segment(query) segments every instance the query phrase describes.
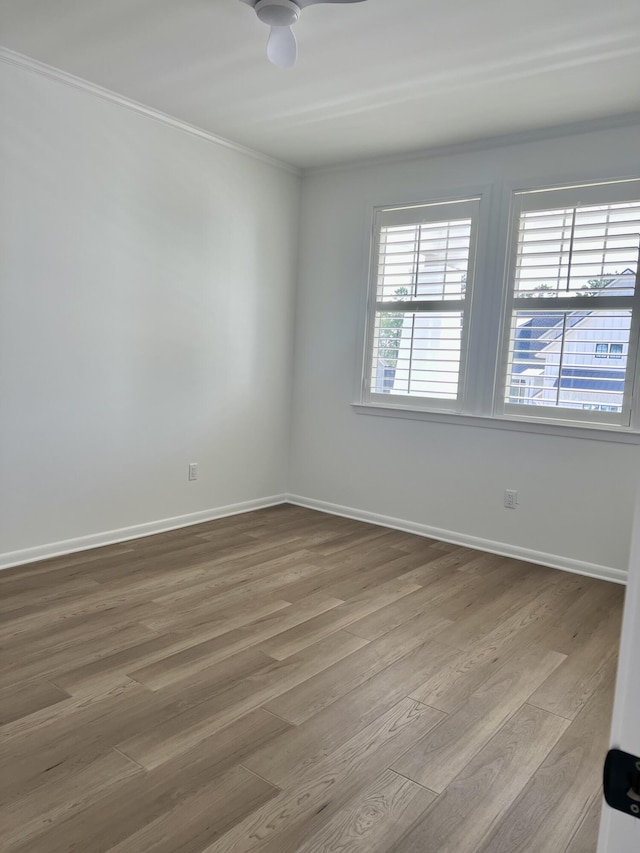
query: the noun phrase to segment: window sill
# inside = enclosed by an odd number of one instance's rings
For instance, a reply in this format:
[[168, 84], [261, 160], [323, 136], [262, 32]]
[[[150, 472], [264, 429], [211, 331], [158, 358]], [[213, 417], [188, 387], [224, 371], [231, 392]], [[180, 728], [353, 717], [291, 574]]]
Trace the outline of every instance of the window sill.
[[424, 410], [382, 405], [375, 403], [351, 403], [352, 407], [357, 414], [424, 421], [462, 426], [467, 426], [564, 437], [636, 445], [640, 444], [640, 433], [625, 428], [567, 424], [529, 421], [508, 417], [499, 417]]

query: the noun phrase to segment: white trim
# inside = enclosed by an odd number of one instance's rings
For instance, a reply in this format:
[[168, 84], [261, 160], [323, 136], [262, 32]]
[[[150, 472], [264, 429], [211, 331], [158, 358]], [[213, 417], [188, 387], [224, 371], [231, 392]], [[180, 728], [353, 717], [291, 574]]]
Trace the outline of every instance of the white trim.
[[286, 495], [280, 494], [188, 514], [66, 540], [6, 553], [0, 555], [0, 570], [54, 557], [92, 549], [103, 546], [120, 543], [202, 523], [213, 520], [265, 508], [286, 502]]
[[373, 168], [412, 162], [444, 156], [449, 156], [479, 152], [491, 149], [531, 143], [583, 134], [635, 126], [640, 125], [640, 111], [634, 111], [611, 116], [554, 125], [475, 139], [426, 147], [403, 153], [389, 154], [364, 158], [357, 158], [337, 163], [307, 167], [303, 168], [303, 175], [317, 175], [336, 173], [347, 170]]
[[395, 406], [388, 404], [366, 403], [355, 402], [350, 404], [356, 414], [415, 420], [431, 421], [459, 426], [468, 426], [556, 436], [575, 439], [603, 441], [614, 443], [640, 445], [640, 432], [634, 431], [613, 425], [604, 427], [598, 424], [558, 422], [548, 420], [528, 418], [518, 419], [514, 416], [505, 416], [483, 415], [458, 412], [450, 412]]
[[19, 67], [88, 93], [103, 100], [113, 103], [178, 130], [272, 166], [296, 175], [301, 175], [301, 170], [290, 164], [212, 133], [196, 126], [79, 77], [6, 48], [0, 46], [0, 61]]
[[292, 494], [286, 494], [286, 501], [291, 504], [406, 532], [435, 539], [469, 548], [542, 565], [552, 568], [622, 584], [626, 584], [627, 574], [624, 570], [599, 565], [486, 539], [481, 538], [420, 523], [409, 521], [354, 508]]
[[315, 166], [299, 167], [217, 135], [79, 77], [10, 49], [0, 46], [0, 61], [26, 69], [82, 90], [190, 134], [299, 176], [323, 174], [358, 168], [369, 168], [453, 155], [477, 152], [499, 147], [505, 147], [582, 134], [640, 125], [640, 111], [634, 111], [611, 116], [555, 125], [476, 139], [427, 147], [408, 152], [377, 156]]
[[626, 583], [627, 573], [622, 570], [584, 562], [452, 531], [354, 508], [292, 494], [280, 494], [198, 512], [29, 548], [0, 554], [0, 570], [109, 545], [125, 542], [203, 523], [209, 521], [286, 503], [427, 537], [474, 549], [622, 584]]

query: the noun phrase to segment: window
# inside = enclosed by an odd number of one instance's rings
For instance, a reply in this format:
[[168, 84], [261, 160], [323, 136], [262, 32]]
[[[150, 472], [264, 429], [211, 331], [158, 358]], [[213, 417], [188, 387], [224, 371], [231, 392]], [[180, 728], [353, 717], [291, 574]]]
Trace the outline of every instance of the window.
[[589, 404], [584, 404], [582, 408], [586, 410], [597, 411], [617, 411], [617, 408], [614, 406], [609, 406]]
[[[640, 245], [640, 194], [624, 198], [630, 188], [637, 193], [637, 186], [613, 184], [516, 194], [513, 228], [514, 242], [509, 280], [504, 407], [505, 414], [569, 421], [581, 421], [628, 426], [630, 422], [634, 362], [624, 352], [635, 354], [639, 305], [636, 283]], [[528, 397], [514, 399], [512, 389], [515, 378], [525, 377], [532, 383]], [[602, 359], [617, 360], [618, 364], [602, 364]]]
[[[377, 208], [374, 220], [366, 341], [361, 403], [392, 409], [422, 410], [552, 424], [640, 430], [640, 406], [634, 404], [640, 323], [640, 290], [637, 285], [640, 250], [640, 179], [578, 186], [516, 191], [511, 196], [509, 221], [494, 205], [483, 205], [481, 195], [422, 204]], [[506, 259], [506, 276], [490, 273]], [[477, 264], [478, 245], [485, 260]]]
[[380, 209], [376, 212], [368, 342], [368, 370], [364, 382], [366, 399], [409, 403], [413, 406], [427, 405], [437, 409], [459, 410], [462, 396], [467, 335], [467, 314], [465, 307], [472, 285], [479, 198], [407, 207]]
[[623, 350], [623, 345], [615, 343], [609, 344], [597, 343], [595, 348], [596, 358], [612, 358], [617, 359], [622, 358]]

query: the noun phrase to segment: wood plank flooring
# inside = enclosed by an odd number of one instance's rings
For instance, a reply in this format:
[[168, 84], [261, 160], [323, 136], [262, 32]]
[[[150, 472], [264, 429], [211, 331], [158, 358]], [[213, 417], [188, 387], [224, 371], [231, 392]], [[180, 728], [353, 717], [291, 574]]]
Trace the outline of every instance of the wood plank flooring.
[[0, 573], [0, 823], [4, 853], [473, 853], [593, 853], [596, 848], [602, 763], [607, 749], [623, 595], [619, 586], [287, 505], [283, 505], [148, 538], [20, 567]]

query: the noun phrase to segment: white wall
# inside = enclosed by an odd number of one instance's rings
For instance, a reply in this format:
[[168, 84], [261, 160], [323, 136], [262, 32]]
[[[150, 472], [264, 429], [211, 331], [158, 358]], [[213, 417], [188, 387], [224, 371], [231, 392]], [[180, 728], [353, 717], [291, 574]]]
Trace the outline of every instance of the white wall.
[[[640, 127], [635, 126], [569, 137], [408, 161], [312, 173], [303, 179], [300, 274], [297, 306], [292, 454], [289, 491], [304, 498], [441, 529], [456, 538], [477, 537], [509, 553], [548, 555], [556, 564], [580, 568], [584, 564], [601, 566], [620, 576], [627, 568], [633, 503], [640, 473], [640, 447], [573, 438], [357, 414], [349, 404], [355, 399], [368, 259], [368, 231], [372, 206], [438, 198], [471, 187], [493, 184], [499, 198], [505, 180], [526, 186], [538, 179], [557, 181], [637, 175]], [[518, 489], [521, 503], [516, 511], [503, 509], [503, 489]]]
[[[300, 178], [291, 173], [189, 134], [86, 92], [11, 64], [0, 65], [0, 555], [279, 494], [286, 490], [293, 310]], [[187, 483], [187, 464], [195, 460], [201, 466], [198, 483]]]
[[[489, 429], [358, 415], [353, 410], [367, 262], [367, 229], [372, 205], [425, 199], [463, 187], [509, 180], [595, 178], [637, 173], [640, 128], [633, 127], [451, 156], [309, 174], [304, 180], [297, 311], [292, 441], [289, 449], [292, 337], [299, 192], [297, 176], [54, 80], [0, 61], [0, 553], [17, 561], [58, 542], [87, 537], [290, 492], [308, 499], [441, 529], [459, 537], [477, 537], [492, 545], [625, 571], [633, 500], [640, 471], [640, 450], [635, 446]], [[502, 508], [503, 488], [519, 489], [521, 504], [516, 513]], [[200, 480], [189, 485], [185, 474], [190, 460], [200, 463]]]

